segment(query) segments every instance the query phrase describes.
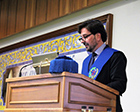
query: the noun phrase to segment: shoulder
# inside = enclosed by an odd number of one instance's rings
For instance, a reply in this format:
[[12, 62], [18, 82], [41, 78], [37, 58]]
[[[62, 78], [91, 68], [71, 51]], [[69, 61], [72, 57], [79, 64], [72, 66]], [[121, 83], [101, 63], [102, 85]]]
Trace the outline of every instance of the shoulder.
[[114, 51], [113, 57], [118, 57], [126, 59], [126, 58], [125, 54], [121, 51], [116, 51], [115, 53]]
[[111, 57], [108, 62], [112, 65], [112, 64], [116, 64], [114, 65], [119, 64], [125, 64], [126, 66], [127, 60], [127, 59], [124, 53], [121, 51], [111, 48], [107, 45], [106, 45], [105, 49], [108, 48], [109, 48], [114, 51], [113, 55]]
[[107, 45], [106, 45], [105, 49], [108, 48], [113, 49], [111, 50], [115, 51], [112, 56], [111, 58], [114, 58], [112, 59], [117, 58], [124, 58], [122, 59], [127, 60], [125, 54], [121, 51], [111, 48]]
[[122, 51], [116, 51], [118, 52], [114, 52], [114, 53], [110, 59], [110, 61], [113, 63], [111, 64], [115, 63], [113, 64], [117, 63], [115, 64], [119, 63], [124, 64], [126, 65], [127, 61], [127, 59], [125, 55]]

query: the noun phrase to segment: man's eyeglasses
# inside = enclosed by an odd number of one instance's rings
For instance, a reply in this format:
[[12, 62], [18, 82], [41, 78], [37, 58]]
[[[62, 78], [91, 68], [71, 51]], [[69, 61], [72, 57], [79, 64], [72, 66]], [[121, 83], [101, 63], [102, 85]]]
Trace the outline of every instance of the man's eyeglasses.
[[93, 34], [90, 34], [83, 37], [80, 37], [79, 39], [80, 43], [83, 39], [84, 38], [85, 39], [89, 37], [89, 36]]

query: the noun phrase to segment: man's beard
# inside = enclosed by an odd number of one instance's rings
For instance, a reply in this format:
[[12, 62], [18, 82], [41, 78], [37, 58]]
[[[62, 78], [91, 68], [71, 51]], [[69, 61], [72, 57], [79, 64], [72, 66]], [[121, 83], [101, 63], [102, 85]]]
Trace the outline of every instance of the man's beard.
[[87, 43], [84, 43], [85, 46], [87, 46], [86, 49], [88, 52], [93, 52], [95, 48], [97, 45], [96, 41], [94, 45], [95, 46], [91, 46]]

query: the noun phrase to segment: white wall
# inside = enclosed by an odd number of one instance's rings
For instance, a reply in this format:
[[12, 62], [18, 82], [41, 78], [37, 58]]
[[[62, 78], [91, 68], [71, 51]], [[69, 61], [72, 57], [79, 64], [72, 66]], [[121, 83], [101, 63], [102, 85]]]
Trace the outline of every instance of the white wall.
[[[140, 1], [132, 0], [127, 0], [119, 1], [116, 3], [112, 2], [116, 0], [111, 0], [108, 2], [104, 3], [100, 5], [96, 5], [94, 8], [92, 7], [75, 13], [61, 18], [48, 23], [31, 29], [27, 31], [22, 32], [13, 36], [0, 40], [0, 47], [3, 47], [23, 40], [29, 38], [46, 33], [61, 28], [74, 24], [75, 24], [90, 18], [94, 18], [108, 13], [112, 13], [114, 15], [113, 24], [113, 34], [112, 47], [122, 51], [124, 52], [126, 56], [128, 61], [127, 66], [128, 86], [126, 91], [121, 98], [122, 104], [124, 111], [125, 112], [138, 112], [139, 108], [140, 93], [139, 89], [140, 81], [140, 74], [138, 69], [140, 65], [140, 61], [139, 57], [140, 53], [139, 47], [140, 49], [140, 43], [139, 45], [140, 39], [139, 35], [140, 31]], [[86, 55], [80, 57], [82, 60]]]
[[122, 104], [124, 108], [124, 112], [132, 112], [136, 111], [138, 112], [139, 108], [140, 92], [139, 88], [140, 84], [140, 73], [138, 69], [139, 69], [140, 63], [139, 54], [140, 56], [140, 49], [139, 51], [140, 46], [139, 41], [140, 43], [140, 36], [139, 38], [140, 28], [140, 16], [139, 11], [140, 13], [140, 6], [139, 8], [140, 1], [138, 1], [125, 5], [112, 9], [111, 11], [114, 15], [113, 40], [113, 47], [116, 48], [123, 50], [126, 56], [128, 61], [127, 68], [128, 83], [127, 90], [122, 97]]

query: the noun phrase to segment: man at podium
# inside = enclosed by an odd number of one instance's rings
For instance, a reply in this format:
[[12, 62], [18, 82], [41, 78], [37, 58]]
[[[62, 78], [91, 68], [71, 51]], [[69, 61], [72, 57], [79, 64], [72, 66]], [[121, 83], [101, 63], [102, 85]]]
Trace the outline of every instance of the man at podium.
[[78, 27], [78, 31], [81, 35], [81, 38], [79, 39], [85, 46], [87, 51], [92, 53], [87, 57], [86, 57], [84, 61], [83, 60], [82, 73], [83, 74], [106, 85], [115, 89], [119, 91], [119, 96], [117, 96], [116, 107], [116, 112], [121, 112], [123, 111], [121, 106], [120, 99], [120, 95], [121, 95], [125, 92], [126, 88], [127, 81], [126, 70], [126, 66], [127, 60], [123, 52], [111, 48], [107, 45], [105, 43], [107, 39], [107, 34], [105, 29], [104, 26], [101, 21], [97, 20], [88, 20], [84, 22]]

